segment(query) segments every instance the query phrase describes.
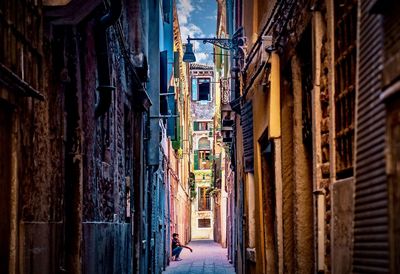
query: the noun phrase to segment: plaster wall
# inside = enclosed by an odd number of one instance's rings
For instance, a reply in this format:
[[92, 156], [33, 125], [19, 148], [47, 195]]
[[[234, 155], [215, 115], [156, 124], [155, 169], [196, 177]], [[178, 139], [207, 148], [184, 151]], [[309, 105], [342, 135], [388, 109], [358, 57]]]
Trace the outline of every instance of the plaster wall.
[[291, 85], [291, 73], [286, 72], [282, 77], [281, 89], [282, 103], [281, 113], [282, 127], [281, 147], [282, 161], [282, 182], [283, 190], [282, 188], [283, 209], [282, 213], [283, 225], [283, 246], [284, 250], [283, 257], [283, 267], [284, 273], [294, 273], [295, 266], [294, 241], [294, 185], [294, 153], [293, 130], [294, 126], [293, 115], [293, 93]]
[[354, 181], [352, 178], [347, 180], [343, 180], [336, 182], [331, 185], [332, 201], [332, 232], [331, 230], [332, 238], [332, 262], [333, 262], [331, 271], [336, 274], [343, 273], [352, 273], [352, 257], [350, 256], [352, 253], [352, 237], [354, 209]]
[[294, 216], [295, 220], [294, 224], [295, 244], [295, 265], [298, 273], [309, 273], [313, 272], [314, 263], [313, 220], [313, 199], [312, 195], [313, 189], [312, 168], [311, 164], [312, 160], [312, 156], [307, 152], [303, 142], [302, 129], [302, 98], [301, 75], [301, 69], [298, 59], [295, 55], [292, 59], [292, 75], [293, 83], [294, 105], [293, 117], [294, 127], [293, 142], [294, 140], [294, 189], [295, 193], [294, 202]]

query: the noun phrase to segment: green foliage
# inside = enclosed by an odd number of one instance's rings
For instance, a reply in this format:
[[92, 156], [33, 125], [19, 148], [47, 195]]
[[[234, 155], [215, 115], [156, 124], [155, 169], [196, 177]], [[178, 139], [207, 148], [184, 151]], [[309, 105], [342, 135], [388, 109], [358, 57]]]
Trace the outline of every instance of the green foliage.
[[190, 190], [190, 199], [193, 200], [197, 197], [197, 191], [195, 190]]
[[195, 179], [194, 174], [191, 173], [189, 179], [190, 198], [192, 200], [194, 200], [195, 199], [197, 195], [195, 183]]

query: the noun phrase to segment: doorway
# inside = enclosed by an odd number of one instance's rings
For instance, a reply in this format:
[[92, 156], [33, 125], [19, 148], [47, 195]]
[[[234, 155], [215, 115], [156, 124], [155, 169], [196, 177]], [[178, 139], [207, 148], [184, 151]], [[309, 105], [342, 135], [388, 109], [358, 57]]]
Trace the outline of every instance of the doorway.
[[9, 264], [11, 229], [11, 184], [12, 174], [11, 172], [12, 168], [11, 164], [12, 142], [12, 108], [0, 101], [0, 178], [0, 220], [0, 265], [5, 274], [9, 272]]
[[262, 179], [263, 212], [264, 226], [264, 239], [266, 266], [267, 273], [277, 273], [278, 262], [277, 259], [277, 230], [276, 207], [276, 190], [275, 183], [274, 160], [274, 146], [273, 142], [264, 137], [261, 142], [261, 157]]

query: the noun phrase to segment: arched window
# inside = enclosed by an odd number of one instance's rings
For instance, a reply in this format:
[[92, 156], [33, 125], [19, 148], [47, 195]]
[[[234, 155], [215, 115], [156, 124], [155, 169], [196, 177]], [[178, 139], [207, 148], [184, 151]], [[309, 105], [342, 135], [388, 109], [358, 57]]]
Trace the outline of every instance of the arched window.
[[198, 150], [210, 150], [210, 142], [207, 137], [203, 137], [199, 139], [198, 144]]

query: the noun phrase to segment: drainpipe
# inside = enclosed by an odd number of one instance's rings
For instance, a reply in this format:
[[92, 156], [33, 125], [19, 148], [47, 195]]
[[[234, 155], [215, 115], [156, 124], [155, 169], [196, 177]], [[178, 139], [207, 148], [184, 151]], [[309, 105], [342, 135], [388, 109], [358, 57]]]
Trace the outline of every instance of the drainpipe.
[[121, 0], [111, 0], [111, 4], [108, 12], [100, 18], [96, 26], [95, 33], [95, 42], [97, 62], [98, 84], [97, 89], [99, 93], [99, 97], [95, 109], [95, 117], [97, 118], [101, 116], [107, 112], [111, 103], [112, 91], [115, 90], [115, 87], [111, 85], [109, 64], [108, 47], [107, 35], [106, 30], [112, 25], [117, 22], [120, 16], [122, 9], [122, 5]]

